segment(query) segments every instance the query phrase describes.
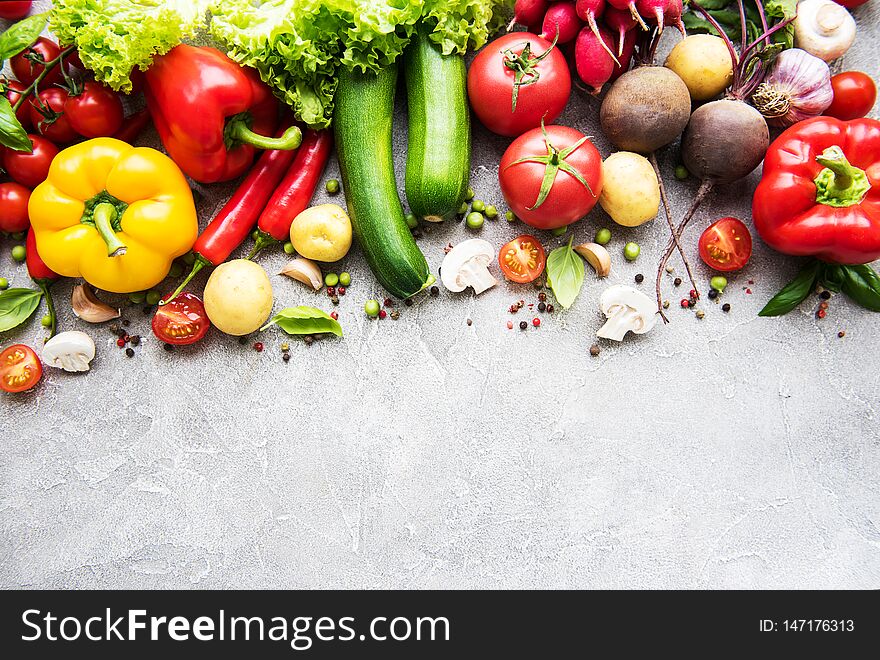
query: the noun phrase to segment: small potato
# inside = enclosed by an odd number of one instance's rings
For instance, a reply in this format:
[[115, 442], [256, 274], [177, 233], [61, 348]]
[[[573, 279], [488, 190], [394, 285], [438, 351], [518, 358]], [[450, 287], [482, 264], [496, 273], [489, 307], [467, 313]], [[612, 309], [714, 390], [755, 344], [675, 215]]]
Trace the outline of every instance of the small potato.
[[638, 226], [656, 217], [661, 200], [658, 180], [650, 162], [642, 156], [631, 152], [617, 152], [608, 157], [602, 164], [604, 184], [599, 203], [609, 216], [619, 225], [630, 227]]
[[290, 240], [297, 253], [308, 259], [323, 262], [334, 262], [343, 258], [348, 252], [352, 243], [352, 228], [350, 218], [342, 208], [334, 204], [324, 204], [309, 208], [297, 215], [291, 226]]
[[665, 66], [678, 74], [685, 83], [694, 101], [705, 101], [718, 97], [733, 81], [733, 68], [730, 52], [721, 37], [705, 34], [697, 34], [685, 38], [677, 43], [668, 56]]
[[221, 331], [229, 335], [240, 336], [249, 334], [259, 329], [269, 317], [273, 304], [273, 295], [270, 281], [264, 269], [252, 261], [240, 259], [224, 263], [217, 267], [210, 276], [204, 291], [204, 306], [211, 323]]

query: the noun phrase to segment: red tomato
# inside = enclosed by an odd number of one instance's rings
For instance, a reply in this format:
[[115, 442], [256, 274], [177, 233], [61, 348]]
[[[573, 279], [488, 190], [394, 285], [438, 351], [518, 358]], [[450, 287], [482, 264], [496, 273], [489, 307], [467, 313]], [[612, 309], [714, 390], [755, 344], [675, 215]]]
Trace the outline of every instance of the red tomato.
[[87, 81], [84, 85], [81, 93], [71, 97], [66, 101], [64, 109], [66, 117], [73, 129], [78, 133], [86, 138], [107, 137], [112, 136], [122, 127], [124, 116], [124, 111], [122, 103], [118, 95], [108, 88], [99, 83], [92, 81]]
[[728, 272], [740, 270], [747, 265], [752, 253], [752, 237], [748, 228], [744, 223], [734, 217], [725, 217], [712, 224], [704, 231], [699, 240], [699, 252], [702, 259], [709, 267], [722, 272]]
[[[10, 64], [15, 77], [25, 85], [30, 85], [44, 70], [44, 63], [56, 59], [61, 53], [59, 46], [54, 42], [44, 37], [39, 37], [34, 44], [11, 59]], [[40, 89], [46, 89], [63, 82], [62, 69], [60, 65], [56, 65], [47, 75], [40, 84]], [[43, 63], [31, 62], [30, 56], [36, 57]]]
[[81, 136], [73, 128], [65, 109], [69, 96], [67, 91], [57, 87], [41, 91], [38, 96], [40, 100], [30, 99], [30, 119], [37, 132], [57, 144], [67, 144]]
[[[565, 58], [558, 48], [551, 48], [551, 43], [540, 37], [523, 31], [504, 35], [487, 45], [474, 59], [469, 69], [467, 82], [470, 105], [481, 122], [490, 130], [500, 135], [516, 136], [540, 125], [542, 117], [547, 124], [553, 122], [564, 110], [571, 92], [571, 77]], [[525, 71], [519, 86], [515, 85], [517, 70]], [[515, 110], [513, 105], [514, 91], [517, 87]]]
[[21, 344], [17, 344], [8, 347], [0, 353], [0, 389], [10, 393], [16, 393], [26, 391], [37, 385], [42, 376], [42, 363], [30, 347]]
[[824, 114], [845, 121], [865, 117], [871, 110], [875, 103], [877, 95], [877, 88], [872, 78], [865, 73], [853, 71], [832, 75], [831, 82], [834, 95], [831, 105], [825, 110]]
[[163, 342], [176, 345], [187, 345], [195, 343], [204, 337], [211, 325], [202, 302], [197, 296], [189, 293], [183, 293], [168, 303], [159, 307], [152, 321], [152, 329], [156, 337]]
[[25, 231], [30, 226], [28, 212], [28, 204], [30, 196], [30, 190], [15, 182], [0, 183], [0, 230], [9, 233], [15, 233]]
[[[512, 211], [526, 224], [539, 229], [554, 229], [568, 225], [584, 217], [597, 203], [603, 185], [601, 156], [592, 143], [580, 132], [572, 128], [555, 125], [546, 127], [546, 137], [540, 128], [531, 130], [514, 140], [502, 157], [499, 167], [499, 179], [502, 193]], [[549, 161], [548, 149], [552, 149], [560, 166], [545, 198], [537, 207], [546, 170], [554, 165], [539, 161]], [[563, 167], [570, 168], [587, 182], [587, 187], [571, 173], [564, 171]], [[528, 162], [516, 162], [526, 157]], [[573, 148], [571, 154], [564, 153]], [[574, 147], [582, 139], [581, 145]]]
[[[10, 105], [14, 105], [20, 97], [20, 93], [28, 87], [17, 81], [12, 80], [8, 81], [3, 80], [1, 84], [4, 90], [4, 94]], [[26, 102], [21, 104], [16, 113], [16, 117], [23, 128], [27, 131], [31, 129], [32, 125], [30, 119], [29, 108], [29, 104]]]
[[32, 0], [5, 0], [0, 2], [0, 18], [13, 21], [20, 20], [29, 14], [32, 4]]
[[836, 3], [841, 5], [850, 9], [860, 6], [869, 1], [867, 0], [834, 0]]
[[37, 135], [28, 135], [33, 147], [33, 153], [20, 152], [5, 148], [3, 155], [3, 167], [13, 180], [28, 188], [33, 189], [47, 178], [51, 163], [59, 151], [53, 143], [44, 137]]
[[506, 278], [511, 281], [518, 283], [525, 283], [532, 282], [542, 274], [545, 268], [546, 258], [544, 248], [538, 239], [530, 235], [522, 235], [504, 245], [499, 252], [499, 264]]

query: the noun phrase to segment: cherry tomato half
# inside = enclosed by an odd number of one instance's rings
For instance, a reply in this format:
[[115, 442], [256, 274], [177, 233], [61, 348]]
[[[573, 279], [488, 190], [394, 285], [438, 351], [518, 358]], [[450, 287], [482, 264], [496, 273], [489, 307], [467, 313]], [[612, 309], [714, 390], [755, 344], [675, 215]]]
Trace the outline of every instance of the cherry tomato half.
[[[10, 64], [13, 72], [18, 80], [25, 85], [31, 85], [44, 70], [44, 63], [54, 60], [61, 54], [61, 49], [56, 43], [44, 37], [39, 37], [35, 43], [11, 59]], [[46, 76], [40, 84], [40, 89], [47, 89], [61, 83], [63, 79], [62, 69], [60, 65], [56, 65]], [[32, 55], [43, 63], [34, 62], [30, 59]]]
[[712, 224], [704, 231], [699, 240], [699, 251], [701, 258], [709, 267], [722, 272], [738, 271], [747, 265], [752, 253], [752, 237], [748, 228], [744, 223], [734, 217], [725, 217]]
[[27, 16], [31, 9], [32, 4], [32, 0], [5, 0], [0, 3], [0, 18], [13, 21], [19, 20]]
[[69, 96], [68, 91], [56, 87], [39, 92], [38, 99], [31, 99], [29, 112], [31, 121], [37, 132], [57, 144], [67, 144], [81, 136], [73, 128], [65, 109]]
[[74, 131], [87, 138], [109, 137], [114, 135], [122, 127], [124, 116], [124, 111], [122, 103], [118, 95], [103, 85], [94, 81], [88, 81], [83, 86], [82, 92], [74, 96], [70, 96], [64, 107], [65, 115]]
[[197, 296], [189, 293], [182, 293], [169, 303], [159, 307], [152, 321], [152, 329], [155, 336], [161, 341], [169, 344], [180, 345], [187, 345], [195, 343], [204, 337], [211, 325], [202, 302]]
[[8, 347], [0, 353], [0, 389], [6, 392], [15, 393], [30, 390], [38, 384], [42, 376], [43, 369], [42, 364], [34, 351], [29, 347], [21, 344], [17, 344]]
[[25, 231], [30, 226], [28, 212], [28, 204], [30, 196], [30, 190], [15, 182], [0, 183], [0, 231], [15, 233]]
[[29, 138], [33, 147], [33, 153], [20, 152], [7, 148], [3, 150], [3, 167], [13, 180], [30, 189], [34, 189], [47, 178], [52, 161], [59, 152], [58, 148], [50, 141], [42, 136], [30, 134]]
[[832, 76], [831, 83], [834, 96], [831, 104], [823, 114], [845, 121], [864, 117], [870, 112], [874, 105], [877, 97], [877, 88], [871, 77], [864, 73], [856, 71], [849, 71]]
[[[24, 91], [27, 87], [18, 81], [11, 80], [9, 81], [3, 80], [0, 84], [4, 90], [4, 94], [10, 105], [14, 105], [20, 97], [20, 92]], [[29, 106], [28, 102], [23, 102], [16, 112], [16, 117], [23, 128], [28, 132], [32, 126], [30, 119]]]
[[546, 256], [544, 248], [538, 239], [530, 235], [522, 235], [504, 245], [499, 252], [498, 260], [502, 271], [508, 280], [518, 283], [526, 283], [534, 281], [543, 273], [546, 263]]

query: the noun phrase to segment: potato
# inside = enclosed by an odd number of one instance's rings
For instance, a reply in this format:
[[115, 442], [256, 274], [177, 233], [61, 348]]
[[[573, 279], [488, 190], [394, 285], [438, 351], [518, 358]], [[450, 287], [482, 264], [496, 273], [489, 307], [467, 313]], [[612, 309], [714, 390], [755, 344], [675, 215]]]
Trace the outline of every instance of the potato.
[[733, 81], [733, 67], [730, 52], [721, 37], [705, 34], [690, 35], [677, 43], [668, 56], [665, 66], [678, 74], [685, 83], [694, 101], [705, 101], [718, 97]]
[[214, 270], [207, 283], [204, 292], [204, 306], [211, 323], [224, 333], [235, 336], [247, 335], [259, 329], [269, 317], [273, 304], [273, 295], [270, 281], [264, 269], [252, 261], [240, 259], [223, 263]]
[[629, 227], [639, 226], [657, 216], [661, 199], [658, 180], [650, 162], [641, 155], [630, 152], [617, 152], [608, 157], [602, 164], [604, 182], [599, 204], [617, 224]]
[[290, 239], [295, 251], [307, 259], [323, 262], [335, 262], [346, 256], [352, 244], [352, 229], [351, 222], [344, 209], [334, 204], [324, 204], [307, 209], [296, 216], [291, 226]]

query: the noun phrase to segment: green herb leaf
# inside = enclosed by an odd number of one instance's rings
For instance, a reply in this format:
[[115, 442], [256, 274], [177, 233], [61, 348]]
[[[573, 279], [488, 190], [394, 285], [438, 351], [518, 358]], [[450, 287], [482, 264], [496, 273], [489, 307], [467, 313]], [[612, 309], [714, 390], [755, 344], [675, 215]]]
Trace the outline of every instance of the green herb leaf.
[[4, 332], [19, 326], [29, 318], [37, 308], [43, 295], [42, 291], [23, 288], [13, 288], [0, 293], [0, 332]]
[[38, 14], [24, 19], [14, 24], [0, 35], [0, 61], [7, 60], [19, 54], [36, 41], [46, 26], [47, 19], [45, 14]]
[[583, 284], [585, 269], [583, 260], [572, 248], [573, 236], [567, 245], [557, 248], [550, 253], [546, 263], [547, 281], [557, 300], [565, 308], [569, 308], [578, 296]]
[[841, 289], [847, 296], [860, 305], [875, 312], [880, 312], [880, 276], [868, 265], [861, 265], [857, 266], [841, 266], [845, 276]]
[[339, 337], [343, 336], [342, 328], [339, 323], [322, 310], [313, 307], [303, 306], [284, 309], [271, 319], [260, 331], [265, 330], [273, 325], [277, 325], [285, 332], [290, 335], [305, 335], [331, 333]]
[[846, 278], [844, 267], [834, 264], [825, 264], [822, 270], [820, 281], [824, 287], [836, 293], [840, 292]]
[[0, 96], [0, 144], [17, 151], [32, 153], [33, 149], [33, 145], [26, 132], [16, 117], [11, 105], [5, 96]]
[[822, 266], [820, 262], [812, 261], [788, 284], [773, 297], [759, 313], [759, 316], [768, 317], [784, 315], [796, 308], [814, 289]]

